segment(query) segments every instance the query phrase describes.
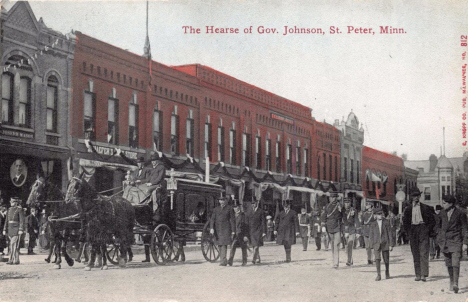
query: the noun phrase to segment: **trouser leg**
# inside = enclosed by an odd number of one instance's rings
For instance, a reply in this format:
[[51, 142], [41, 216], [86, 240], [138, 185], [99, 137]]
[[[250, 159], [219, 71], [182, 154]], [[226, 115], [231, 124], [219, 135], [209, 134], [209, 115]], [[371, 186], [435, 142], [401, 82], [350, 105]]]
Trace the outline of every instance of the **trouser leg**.
[[315, 238], [315, 243], [318, 251], [319, 250], [321, 249], [321, 238], [322, 237], [318, 236], [316, 237]]
[[304, 236], [306, 237], [302, 237], [302, 240], [303, 250], [306, 251], [308, 246], [308, 236]]
[[226, 260], [227, 252], [227, 245], [219, 245], [220, 253], [220, 258], [221, 262], [220, 265], [225, 266], [227, 265], [227, 258]]
[[382, 251], [383, 260], [385, 264], [385, 271], [386, 279], [388, 279], [390, 278], [389, 269], [389, 256], [390, 252], [388, 250], [386, 251]]
[[19, 236], [11, 236], [10, 239], [9, 249], [10, 251], [10, 259], [9, 259], [8, 263], [13, 264], [19, 263]]
[[286, 255], [286, 262], [291, 262], [291, 244], [287, 243], [285, 243], [284, 246], [285, 251]]
[[232, 244], [231, 247], [230, 256], [228, 260], [228, 264], [231, 265], [233, 264], [233, 260], [235, 255], [236, 249], [238, 245], [238, 241], [239, 240], [235, 239]]
[[370, 244], [370, 240], [368, 236], [364, 236], [365, 245], [367, 254], [367, 258], [369, 264], [370, 263], [372, 262], [372, 248]]
[[349, 235], [346, 247], [347, 257], [347, 263], [349, 264], [353, 264], [353, 260], [352, 256], [354, 245], [355, 234], [350, 234], [352, 235]]
[[412, 231], [410, 235], [410, 244], [411, 250], [413, 257], [414, 267], [415, 271], [415, 275], [420, 277], [421, 275], [421, 267], [420, 254], [419, 237], [419, 233], [415, 231]]
[[419, 250], [420, 252], [421, 272], [421, 276], [429, 277], [429, 235], [428, 230], [426, 225], [420, 225], [421, 229], [421, 234], [419, 238], [420, 246]]
[[253, 246], [253, 257], [252, 262], [254, 265], [259, 257], [259, 247], [257, 246]]
[[335, 233], [331, 234], [332, 240], [332, 247], [333, 261], [333, 265], [334, 267], [338, 267], [339, 265], [339, 252], [341, 240], [341, 236], [340, 232]]

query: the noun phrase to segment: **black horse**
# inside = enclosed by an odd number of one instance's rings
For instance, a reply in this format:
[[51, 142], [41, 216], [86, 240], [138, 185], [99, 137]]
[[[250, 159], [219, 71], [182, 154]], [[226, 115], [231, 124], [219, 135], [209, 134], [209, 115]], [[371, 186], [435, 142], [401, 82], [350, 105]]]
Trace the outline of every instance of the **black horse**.
[[127, 252], [134, 240], [133, 230], [135, 219], [135, 212], [133, 206], [127, 200], [120, 196], [115, 196], [109, 197], [100, 195], [85, 181], [77, 177], [73, 177], [69, 182], [65, 200], [67, 202], [77, 201], [80, 211], [80, 215], [86, 224], [87, 242], [91, 247], [91, 258], [85, 270], [90, 270], [94, 265], [96, 254], [99, 250], [102, 255], [103, 265], [102, 269], [107, 269], [106, 258], [106, 244], [116, 244], [119, 248], [120, 253], [119, 266], [124, 267], [127, 261]]
[[27, 201], [27, 206], [37, 208], [40, 212], [44, 209], [46, 210], [46, 214], [49, 218], [50, 228], [51, 232], [50, 237], [50, 247], [49, 254], [45, 261], [49, 263], [54, 252], [56, 258], [55, 267], [59, 269], [61, 268], [61, 256], [63, 255], [68, 265], [73, 267], [74, 261], [68, 254], [66, 250], [67, 244], [70, 239], [70, 235], [73, 231], [77, 231], [81, 228], [79, 223], [57, 221], [51, 220], [73, 216], [79, 213], [78, 207], [75, 202], [70, 202], [66, 203], [64, 200], [64, 195], [58, 187], [49, 181], [44, 179], [43, 177], [39, 177], [33, 185]]

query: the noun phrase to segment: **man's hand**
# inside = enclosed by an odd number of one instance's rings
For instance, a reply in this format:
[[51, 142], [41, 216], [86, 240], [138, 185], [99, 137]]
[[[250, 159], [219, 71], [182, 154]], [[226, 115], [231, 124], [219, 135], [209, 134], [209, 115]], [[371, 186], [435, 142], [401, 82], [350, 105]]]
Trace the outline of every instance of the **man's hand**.
[[214, 229], [210, 229], [210, 234], [214, 234]]
[[21, 235], [23, 234], [23, 231], [18, 231], [18, 234]]
[[296, 237], [297, 237], [301, 234], [299, 232], [296, 232]]
[[393, 246], [390, 246], [390, 251], [393, 251]]
[[34, 231], [37, 235], [38, 231], [38, 230], [34, 230]]
[[146, 183], [147, 188], [148, 187], [152, 186], [152, 184], [150, 183]]
[[463, 244], [463, 250], [465, 253], [468, 248], [468, 245], [467, 244]]
[[326, 232], [326, 228], [324, 227], [322, 227], [322, 232]]
[[3, 231], [3, 235], [6, 235], [6, 233], [7, 232]]
[[277, 235], [278, 232], [276, 231], [274, 231], [274, 235]]
[[41, 234], [45, 234], [45, 232], [43, 230]]
[[248, 237], [244, 236], [243, 240], [244, 242], [248, 242]]
[[356, 239], [359, 239], [361, 235], [360, 234], [356, 234]]
[[231, 236], [231, 240], [234, 240], [235, 236], [235, 232], [232, 232]]
[[262, 237], [265, 237], [267, 235], [264, 233], [263, 232]]

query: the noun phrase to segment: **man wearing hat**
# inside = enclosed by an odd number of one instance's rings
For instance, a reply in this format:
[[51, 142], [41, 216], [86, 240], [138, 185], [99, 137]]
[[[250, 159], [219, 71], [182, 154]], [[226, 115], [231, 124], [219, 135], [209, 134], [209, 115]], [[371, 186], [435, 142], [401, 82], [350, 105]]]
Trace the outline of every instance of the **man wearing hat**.
[[274, 232], [277, 237], [276, 241], [278, 245], [283, 245], [286, 253], [286, 262], [291, 262], [291, 246], [296, 243], [296, 238], [299, 234], [299, 225], [297, 215], [295, 211], [291, 209], [291, 200], [285, 200], [283, 203], [283, 211], [281, 211], [277, 217], [275, 227], [275, 232]]
[[148, 176], [149, 175], [147, 175], [149, 171], [144, 167], [144, 159], [143, 157], [139, 157], [137, 161], [137, 165], [138, 169], [134, 171], [131, 175], [130, 180], [130, 184], [133, 185], [138, 185], [142, 183], [145, 183]]
[[38, 236], [39, 228], [39, 221], [36, 215], [36, 208], [31, 208], [30, 213], [30, 215], [26, 217], [27, 231], [29, 235], [28, 251], [28, 255], [30, 255], [34, 254], [33, 250], [36, 245], [36, 241]]
[[367, 201], [365, 211], [363, 211], [362, 216], [362, 235], [364, 238], [365, 246], [367, 254], [367, 258], [368, 264], [372, 265], [373, 264], [372, 257], [372, 245], [370, 244], [369, 237], [369, 229], [371, 224], [375, 221], [373, 209], [373, 204], [371, 201]]
[[317, 209], [313, 210], [312, 214], [311, 223], [311, 236], [314, 237], [316, 245], [316, 251], [321, 250], [321, 239], [322, 235], [321, 218], [320, 210], [317, 206]]
[[345, 235], [346, 245], [347, 260], [346, 265], [349, 266], [353, 265], [353, 261], [352, 254], [354, 246], [354, 242], [356, 235], [357, 231], [360, 229], [360, 225], [357, 212], [351, 205], [351, 199], [347, 198], [344, 198], [344, 205], [343, 218], [342, 216]]
[[341, 241], [342, 214], [341, 204], [338, 201], [338, 195], [335, 191], [330, 194], [330, 200], [329, 204], [325, 207], [325, 215], [324, 215], [326, 227], [330, 238], [333, 257], [333, 266], [336, 270], [339, 266], [339, 245]]
[[242, 251], [242, 266], [245, 266], [247, 263], [247, 252], [248, 232], [248, 228], [246, 224], [245, 214], [241, 210], [239, 205], [235, 204], [233, 208], [235, 215], [235, 236], [231, 249], [230, 256], [228, 261], [228, 265], [231, 266], [233, 265], [233, 260], [235, 255], [236, 247], [240, 247]]
[[266, 235], [266, 223], [265, 219], [264, 212], [259, 206], [259, 201], [252, 199], [252, 207], [247, 211], [246, 218], [246, 222], [249, 232], [250, 242], [253, 248], [254, 253], [252, 261], [253, 264], [260, 263], [259, 247], [263, 245], [263, 240]]
[[445, 196], [442, 205], [443, 209], [440, 213], [440, 218], [439, 233], [437, 239], [441, 250], [445, 258], [445, 263], [448, 269], [450, 280], [450, 290], [458, 293], [459, 288], [458, 283], [460, 268], [460, 261], [462, 257], [462, 251], [467, 249], [468, 239], [468, 230], [466, 214], [456, 207], [455, 206], [455, 198], [452, 196]]
[[227, 199], [222, 196], [219, 200], [219, 206], [214, 209], [211, 217], [210, 224], [210, 233], [215, 235], [215, 244], [219, 245], [220, 259], [221, 261], [220, 266], [225, 266], [228, 264], [227, 259], [227, 246], [230, 245], [235, 234], [235, 217], [234, 212], [231, 206], [227, 205]]
[[377, 275], [375, 281], [381, 281], [381, 254], [385, 264], [385, 275], [386, 279], [390, 279], [389, 268], [389, 252], [392, 251], [395, 244], [394, 237], [391, 232], [392, 232], [390, 224], [388, 220], [383, 218], [383, 212], [381, 208], [375, 208], [374, 213], [376, 220], [372, 222], [369, 228], [369, 239], [370, 243], [374, 250], [375, 262], [376, 263]]
[[421, 193], [417, 187], [416, 187], [411, 190], [410, 196], [411, 204], [405, 208], [403, 216], [403, 225], [406, 231], [409, 235], [411, 251], [412, 251], [416, 278], [415, 281], [425, 281], [429, 274], [429, 238], [433, 231], [435, 225], [435, 221], [432, 208], [430, 206], [420, 203], [420, 197]]
[[300, 235], [302, 240], [303, 250], [303, 251], [307, 251], [309, 234], [310, 218], [311, 217], [307, 214], [305, 206], [301, 207], [301, 212], [298, 216], [300, 231]]
[[8, 210], [6, 215], [7, 219], [5, 223], [3, 231], [3, 235], [9, 236], [10, 243], [9, 246], [10, 254], [10, 258], [7, 264], [20, 264], [19, 255], [19, 238], [23, 233], [24, 229], [24, 222], [25, 220], [23, 211], [20, 205], [20, 199], [16, 197], [12, 197], [10, 201], [11, 206]]

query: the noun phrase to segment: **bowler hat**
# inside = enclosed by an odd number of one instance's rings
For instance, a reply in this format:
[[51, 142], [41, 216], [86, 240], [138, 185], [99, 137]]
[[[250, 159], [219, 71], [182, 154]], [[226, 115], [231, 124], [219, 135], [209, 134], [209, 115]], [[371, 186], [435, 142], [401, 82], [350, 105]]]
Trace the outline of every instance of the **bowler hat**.
[[19, 197], [11, 197], [10, 202], [20, 202], [21, 201]]
[[144, 157], [139, 157], [137, 160], [138, 163], [144, 163], [145, 159], [144, 161]]
[[410, 197], [417, 197], [421, 195], [422, 194], [420, 190], [416, 187], [415, 187], [411, 190], [410, 195]]
[[452, 195], [445, 195], [443, 198], [443, 200], [447, 203], [448, 203], [452, 204], [456, 202], [456, 200], [454, 196]]
[[159, 160], [160, 158], [160, 157], [158, 153], [153, 153], [150, 158], [152, 160], [150, 161]]
[[442, 206], [440, 205], [436, 205], [435, 210], [442, 210]]

